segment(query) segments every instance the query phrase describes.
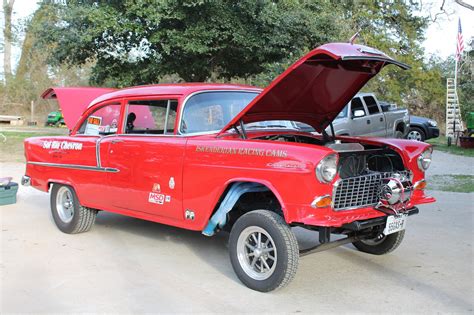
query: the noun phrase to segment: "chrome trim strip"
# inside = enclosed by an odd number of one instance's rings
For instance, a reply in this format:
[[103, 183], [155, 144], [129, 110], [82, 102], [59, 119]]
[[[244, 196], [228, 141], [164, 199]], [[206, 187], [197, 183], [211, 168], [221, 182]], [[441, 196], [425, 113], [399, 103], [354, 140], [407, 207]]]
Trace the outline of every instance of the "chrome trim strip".
[[109, 172], [114, 173], [119, 172], [119, 170], [115, 168], [104, 167], [88, 166], [84, 165], [68, 164], [53, 163], [39, 162], [30, 162], [30, 161], [26, 163], [28, 164], [51, 167], [72, 169], [85, 170], [103, 172]]
[[259, 94], [264, 90], [256, 88], [254, 89], [249, 88], [247, 89], [221, 89], [223, 90], [218, 89], [204, 90], [194, 92], [186, 96], [186, 97], [182, 102], [181, 106], [179, 110], [179, 120], [177, 128], [177, 134], [180, 135], [190, 136], [197, 135], [204, 135], [218, 133], [222, 130], [217, 130], [200, 132], [188, 133], [182, 133], [181, 130], [183, 114], [185, 106], [189, 99], [194, 96], [198, 94], [206, 93], [221, 92], [239, 92], [252, 93]]

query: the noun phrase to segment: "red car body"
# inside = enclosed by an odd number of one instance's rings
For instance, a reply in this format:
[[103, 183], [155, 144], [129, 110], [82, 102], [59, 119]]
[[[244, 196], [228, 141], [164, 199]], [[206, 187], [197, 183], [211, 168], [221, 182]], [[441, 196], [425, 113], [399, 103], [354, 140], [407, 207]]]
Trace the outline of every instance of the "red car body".
[[[69, 136], [28, 138], [25, 142], [27, 164], [26, 173], [32, 186], [47, 193], [52, 183], [73, 186], [81, 206], [108, 211], [192, 230], [203, 231], [208, 227], [207, 235], [212, 235], [222, 221], [210, 225], [210, 221], [232, 185], [236, 183], [257, 183], [271, 192], [278, 202], [286, 224], [294, 226], [339, 228], [351, 223], [388, 216], [372, 204], [345, 210], [335, 210], [332, 205], [316, 208], [313, 203], [318, 197], [327, 196], [333, 198], [335, 185], [341, 178], [338, 172], [329, 184], [318, 181], [314, 172], [322, 159], [338, 152], [324, 145], [267, 140], [271, 135], [312, 138], [314, 142], [323, 141], [323, 137], [294, 130], [250, 129], [243, 136], [241, 126], [261, 121], [288, 120], [303, 122], [322, 132], [363, 85], [387, 64], [404, 66], [380, 52], [365, 46], [337, 43], [319, 47], [300, 59], [264, 90], [248, 86], [224, 84], [165, 84], [128, 88], [119, 90], [88, 88], [51, 88], [43, 94], [43, 98], [57, 98], [71, 131]], [[219, 130], [183, 133], [182, 114], [187, 102], [195, 95], [221, 91], [234, 91], [259, 94]], [[175, 99], [177, 108], [173, 131], [165, 134], [130, 134], [126, 133], [127, 107], [133, 102]], [[337, 137], [340, 142], [390, 149], [401, 157], [405, 169], [411, 173], [411, 183], [424, 182], [424, 173], [418, 165], [420, 155], [429, 148], [428, 144], [408, 140], [348, 137]], [[116, 104], [120, 110], [115, 133], [106, 136], [77, 134], [81, 127], [92, 113], [106, 104]], [[434, 202], [433, 198], [425, 195], [423, 188], [414, 189], [403, 209], [411, 209], [420, 204]]]

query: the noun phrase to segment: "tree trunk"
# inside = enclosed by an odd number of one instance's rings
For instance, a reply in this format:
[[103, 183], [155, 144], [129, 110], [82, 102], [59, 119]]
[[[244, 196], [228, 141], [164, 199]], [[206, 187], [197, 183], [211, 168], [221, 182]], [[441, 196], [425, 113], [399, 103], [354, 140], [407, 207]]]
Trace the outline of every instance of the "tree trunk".
[[12, 16], [13, 10], [14, 0], [3, 0], [4, 20], [4, 74], [5, 82], [8, 82], [12, 74], [11, 58], [12, 40]]

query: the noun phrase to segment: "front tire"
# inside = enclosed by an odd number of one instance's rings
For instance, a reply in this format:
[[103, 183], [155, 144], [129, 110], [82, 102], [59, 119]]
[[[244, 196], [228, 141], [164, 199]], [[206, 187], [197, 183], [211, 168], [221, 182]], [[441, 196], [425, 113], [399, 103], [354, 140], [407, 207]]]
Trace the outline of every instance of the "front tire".
[[363, 252], [375, 255], [382, 255], [387, 254], [395, 250], [400, 245], [404, 238], [405, 230], [403, 230], [386, 236], [384, 236], [380, 239], [370, 239], [353, 242], [353, 245], [359, 250]]
[[229, 249], [230, 259], [234, 270], [240, 280], [248, 287], [256, 291], [267, 292], [281, 288], [288, 284], [294, 277], [298, 266], [299, 258], [299, 248], [296, 238], [294, 234], [281, 216], [273, 212], [265, 210], [257, 210], [246, 213], [238, 219], [232, 228], [229, 240]]
[[51, 192], [51, 198], [50, 200], [52, 215], [57, 227], [63, 232], [69, 234], [74, 234], [89, 231], [95, 221], [97, 210], [88, 208], [81, 206], [74, 190], [71, 186], [58, 184], [53, 184]]
[[411, 127], [407, 136], [407, 139], [412, 140], [420, 141], [422, 142], [426, 140], [426, 136], [424, 131], [421, 129], [417, 127]]

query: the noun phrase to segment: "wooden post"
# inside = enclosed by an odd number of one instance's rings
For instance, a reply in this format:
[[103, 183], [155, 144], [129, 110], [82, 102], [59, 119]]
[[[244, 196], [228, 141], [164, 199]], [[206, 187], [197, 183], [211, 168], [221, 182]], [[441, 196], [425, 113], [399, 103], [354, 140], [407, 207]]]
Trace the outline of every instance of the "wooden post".
[[30, 120], [32, 124], [35, 120], [34, 119], [34, 102], [32, 99], [31, 104], [31, 115]]

